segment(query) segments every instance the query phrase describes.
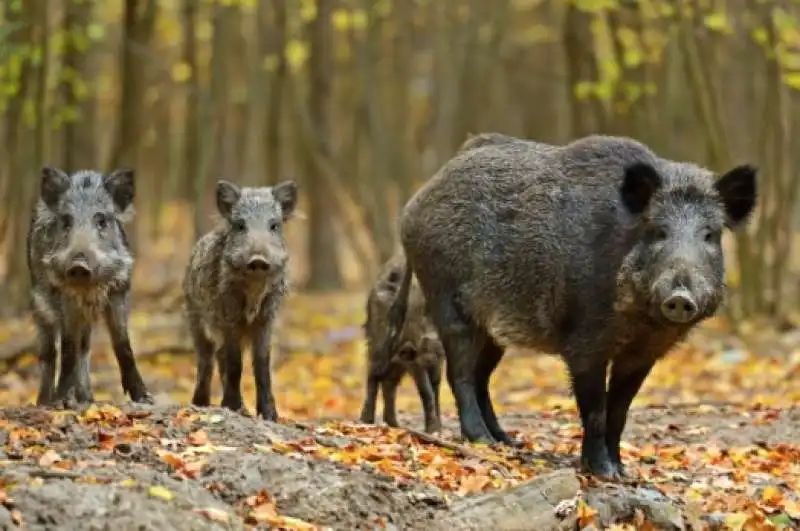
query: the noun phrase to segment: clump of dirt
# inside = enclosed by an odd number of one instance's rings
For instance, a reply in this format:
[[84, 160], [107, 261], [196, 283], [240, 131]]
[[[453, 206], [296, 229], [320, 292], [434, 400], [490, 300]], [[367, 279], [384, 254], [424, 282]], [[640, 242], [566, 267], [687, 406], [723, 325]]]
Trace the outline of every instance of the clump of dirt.
[[[403, 482], [373, 470], [363, 470], [313, 458], [291, 448], [320, 443], [309, 428], [265, 422], [221, 409], [198, 410], [175, 407], [118, 410], [112, 407], [95, 407], [81, 413], [46, 411], [30, 407], [2, 410], [3, 444], [0, 456], [0, 483], [11, 501], [0, 507], [0, 524], [5, 528], [14, 528], [14, 518], [21, 518], [27, 529], [83, 530], [88, 529], [240, 529], [269, 521], [259, 521], [258, 508], [247, 500], [266, 494], [276, 514], [308, 522], [321, 528], [348, 529], [427, 529], [447, 505], [442, 493], [420, 482]], [[349, 445], [350, 441], [321, 439], [323, 443]]]

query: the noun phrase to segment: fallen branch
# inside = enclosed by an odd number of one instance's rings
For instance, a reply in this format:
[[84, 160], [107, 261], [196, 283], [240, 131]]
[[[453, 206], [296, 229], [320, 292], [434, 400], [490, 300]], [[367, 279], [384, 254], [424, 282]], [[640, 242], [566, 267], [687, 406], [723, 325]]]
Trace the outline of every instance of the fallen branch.
[[[494, 529], [499, 530], [513, 530], [528, 529], [540, 531], [556, 531], [576, 529], [576, 518], [574, 509], [560, 515], [556, 508], [565, 504], [576, 506], [580, 490], [580, 483], [574, 469], [564, 469], [540, 477], [512, 488], [464, 498], [454, 503], [451, 508], [450, 515], [442, 523], [441, 528], [472, 530]], [[575, 500], [574, 505], [568, 502]]]

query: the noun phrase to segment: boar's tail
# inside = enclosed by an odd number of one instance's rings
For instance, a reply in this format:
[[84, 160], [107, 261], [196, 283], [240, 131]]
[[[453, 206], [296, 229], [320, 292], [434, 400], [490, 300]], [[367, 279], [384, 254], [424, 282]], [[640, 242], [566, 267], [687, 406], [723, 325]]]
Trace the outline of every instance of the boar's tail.
[[404, 271], [404, 275], [388, 313], [387, 320], [387, 325], [388, 329], [383, 343], [380, 348], [380, 359], [385, 361], [387, 370], [389, 362], [392, 358], [392, 354], [396, 351], [397, 343], [403, 329], [408, 309], [408, 302], [410, 291], [413, 272], [410, 263], [406, 260]]

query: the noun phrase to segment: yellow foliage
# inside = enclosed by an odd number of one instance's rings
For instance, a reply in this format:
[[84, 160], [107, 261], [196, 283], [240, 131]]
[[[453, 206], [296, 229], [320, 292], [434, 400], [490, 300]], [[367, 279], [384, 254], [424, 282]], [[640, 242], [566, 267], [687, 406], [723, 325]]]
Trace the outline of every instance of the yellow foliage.
[[171, 75], [173, 80], [177, 83], [184, 83], [189, 80], [192, 76], [192, 68], [188, 63], [180, 62], [172, 66], [171, 71]]
[[299, 70], [305, 63], [309, 54], [309, 46], [307, 42], [295, 39], [291, 40], [286, 46], [285, 55], [289, 68], [295, 71]]

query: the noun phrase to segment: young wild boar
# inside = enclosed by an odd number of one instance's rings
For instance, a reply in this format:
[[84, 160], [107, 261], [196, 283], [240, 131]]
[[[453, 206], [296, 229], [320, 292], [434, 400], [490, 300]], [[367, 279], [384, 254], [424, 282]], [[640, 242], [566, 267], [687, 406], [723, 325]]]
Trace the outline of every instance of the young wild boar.
[[400, 234], [408, 265], [395, 305], [390, 310], [390, 347], [395, 344], [404, 319], [412, 272], [418, 280], [446, 352], [448, 382], [456, 398], [463, 436], [472, 440], [512, 442], [499, 425], [489, 396], [488, 383], [507, 346], [514, 345], [560, 354], [568, 366], [584, 432], [581, 461], [584, 468], [597, 476], [613, 478], [625, 475], [618, 449], [629, 406], [655, 362], [702, 320], [715, 313], [725, 294], [725, 271], [721, 243], [722, 229], [741, 226], [756, 203], [756, 169], [747, 165], [735, 167], [716, 180], [711, 172], [693, 164], [662, 159], [638, 141], [622, 137], [590, 136], [559, 147], [528, 141], [490, 143], [456, 154], [412, 198], [401, 213]]
[[426, 315], [424, 298], [416, 282], [412, 284], [409, 296], [409, 310], [397, 346], [389, 353], [380, 348], [386, 337], [388, 312], [396, 297], [400, 283], [405, 271], [405, 259], [401, 256], [396, 256], [387, 263], [378, 280], [370, 292], [367, 303], [367, 318], [364, 326], [369, 355], [366, 396], [360, 418], [364, 423], [374, 423], [378, 386], [382, 388], [384, 407], [384, 419], [389, 426], [397, 427], [396, 405], [396, 390], [405, 373], [412, 373], [423, 407], [426, 432], [435, 432], [441, 429], [439, 402], [439, 391], [444, 351], [433, 327]]
[[246, 341], [250, 343], [253, 369], [257, 392], [257, 412], [264, 419], [276, 421], [277, 415], [271, 384], [270, 365], [270, 343], [274, 319], [288, 288], [286, 269], [289, 255], [282, 227], [294, 211], [297, 200], [297, 188], [295, 182], [285, 181], [272, 187], [242, 188], [221, 179], [216, 188], [217, 207], [223, 219], [218, 227], [201, 238], [194, 247], [183, 284], [188, 321], [197, 355], [197, 379], [192, 404], [199, 406], [209, 406], [215, 351], [223, 388], [222, 407], [241, 411], [243, 403], [240, 387], [242, 368], [242, 344]]
[[[120, 370], [123, 390], [136, 402], [152, 402], [135, 362], [127, 331], [133, 259], [122, 223], [131, 217], [135, 192], [133, 170], [119, 169], [107, 175], [92, 171], [80, 171], [70, 176], [57, 168], [45, 167], [42, 171], [40, 197], [35, 207], [27, 239], [27, 255], [32, 284], [33, 318], [38, 331], [41, 378], [37, 404], [71, 406], [94, 401], [90, 381], [90, 340], [93, 323], [101, 316], [105, 319]], [[57, 388], [55, 382], [58, 338], [60, 338], [60, 370]]]

